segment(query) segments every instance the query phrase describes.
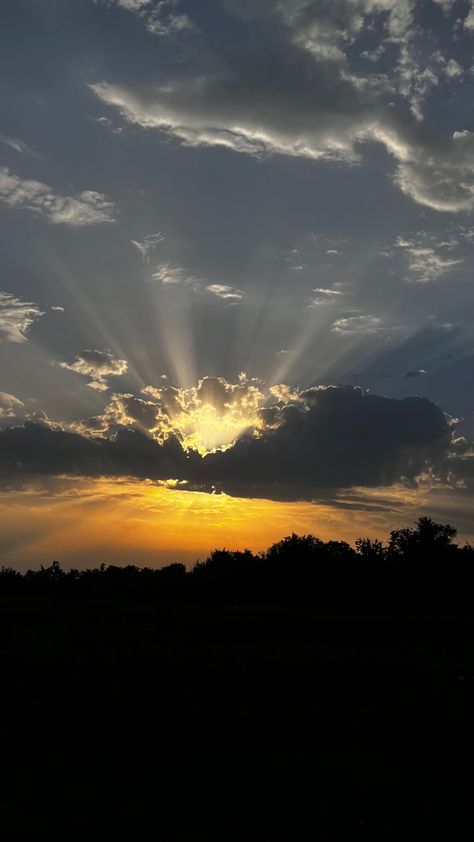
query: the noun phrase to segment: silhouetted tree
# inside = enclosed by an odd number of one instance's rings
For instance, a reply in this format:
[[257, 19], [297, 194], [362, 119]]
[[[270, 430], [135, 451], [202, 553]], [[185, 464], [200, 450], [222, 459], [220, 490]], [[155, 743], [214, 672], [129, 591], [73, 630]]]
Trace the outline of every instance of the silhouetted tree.
[[370, 611], [428, 608], [452, 610], [461, 606], [470, 608], [474, 595], [474, 549], [469, 545], [460, 548], [455, 542], [456, 529], [448, 524], [440, 524], [427, 516], [419, 518], [415, 526], [392, 530], [386, 546], [379, 539], [359, 538], [354, 548], [344, 541], [329, 540], [325, 542], [310, 534], [299, 536], [293, 533], [272, 545], [266, 552], [255, 554], [249, 550], [239, 551], [217, 549], [188, 572], [183, 564], [173, 564], [160, 568], [110, 565], [84, 570], [71, 569], [67, 574], [56, 561], [35, 571], [30, 569], [23, 575], [9, 567], [0, 568], [0, 596], [92, 597], [134, 599], [218, 601], [233, 604], [248, 601], [309, 602], [320, 610], [339, 611], [365, 610]]

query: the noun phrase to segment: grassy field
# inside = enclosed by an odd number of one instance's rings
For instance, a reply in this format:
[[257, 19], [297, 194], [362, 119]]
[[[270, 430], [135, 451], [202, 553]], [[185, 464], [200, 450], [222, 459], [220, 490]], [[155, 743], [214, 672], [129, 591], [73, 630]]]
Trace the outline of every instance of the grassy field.
[[0, 601], [2, 789], [0, 799], [0, 824], [19, 838], [60, 829], [65, 837], [124, 832], [134, 839], [373, 839], [429, 838], [435, 833], [458, 839], [470, 836], [474, 798], [474, 621], [465, 617], [318, 617], [308, 608], [264, 606], [243, 607], [177, 606], [125, 601], [13, 599]]

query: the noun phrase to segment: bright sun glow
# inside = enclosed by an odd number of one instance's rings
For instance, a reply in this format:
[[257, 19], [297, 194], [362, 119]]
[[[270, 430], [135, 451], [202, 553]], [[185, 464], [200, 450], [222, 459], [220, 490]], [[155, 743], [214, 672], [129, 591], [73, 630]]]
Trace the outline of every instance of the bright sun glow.
[[244, 432], [259, 425], [259, 419], [255, 416], [246, 416], [230, 407], [221, 411], [210, 405], [206, 404], [193, 411], [179, 414], [173, 416], [173, 423], [181, 438], [183, 449], [194, 449], [203, 456], [217, 450], [223, 451], [231, 447]]
[[144, 387], [141, 392], [152, 399], [151, 406], [156, 407], [153, 427], [150, 431], [158, 441], [163, 441], [171, 435], [176, 435], [185, 450], [196, 450], [202, 457], [217, 450], [225, 451], [230, 447], [247, 431], [257, 431], [262, 429], [264, 425], [261, 411], [269, 397], [261, 390], [259, 381], [247, 379], [246, 375], [242, 372], [237, 383], [230, 383], [222, 378], [214, 377], [207, 377], [197, 381], [196, 385], [187, 389], [171, 386], [159, 388], [151, 386]]

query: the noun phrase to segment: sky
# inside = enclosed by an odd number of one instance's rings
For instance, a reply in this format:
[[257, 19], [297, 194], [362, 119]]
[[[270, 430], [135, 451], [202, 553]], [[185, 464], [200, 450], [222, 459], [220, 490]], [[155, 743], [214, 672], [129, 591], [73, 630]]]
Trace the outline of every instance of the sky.
[[67, 567], [109, 563], [191, 563], [217, 547], [262, 549], [292, 531], [351, 541], [363, 536], [383, 536], [425, 513], [456, 526], [461, 540], [474, 541], [474, 306], [472, 264], [474, 253], [474, 0], [32, 0], [2, 3], [0, 20], [0, 562], [22, 569], [58, 559]]

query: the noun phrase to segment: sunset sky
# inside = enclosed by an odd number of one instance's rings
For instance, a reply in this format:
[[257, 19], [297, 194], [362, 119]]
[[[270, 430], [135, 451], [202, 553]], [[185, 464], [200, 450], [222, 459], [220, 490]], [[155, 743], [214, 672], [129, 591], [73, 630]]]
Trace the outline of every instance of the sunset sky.
[[66, 567], [113, 563], [159, 564], [179, 560], [191, 563], [217, 546], [261, 549], [293, 531], [353, 541], [360, 535], [381, 536], [425, 513], [457, 527], [462, 540], [474, 540], [474, 291], [474, 0], [46, 0], [14, 0], [1, 8], [0, 241], [0, 562], [22, 569], [59, 559]]

